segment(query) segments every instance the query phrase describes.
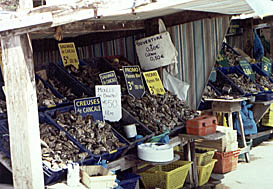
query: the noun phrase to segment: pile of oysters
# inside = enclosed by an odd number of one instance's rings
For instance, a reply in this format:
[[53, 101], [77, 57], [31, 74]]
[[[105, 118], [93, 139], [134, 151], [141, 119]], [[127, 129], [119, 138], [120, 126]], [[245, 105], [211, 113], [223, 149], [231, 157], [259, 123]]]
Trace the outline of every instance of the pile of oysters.
[[255, 85], [256, 84], [252, 82], [250, 78], [243, 77], [245, 76], [243, 75], [239, 76], [235, 73], [231, 74], [228, 74], [228, 77], [240, 88], [246, 93], [253, 93], [258, 92], [261, 90]]
[[120, 142], [113, 132], [110, 124], [103, 122], [97, 121], [93, 121], [93, 117], [90, 115], [84, 117], [80, 115], [75, 113], [73, 109], [69, 112], [62, 113], [56, 112], [55, 121], [62, 127], [88, 150], [94, 154], [101, 154], [106, 152], [110, 152], [119, 148], [120, 148], [126, 145]]
[[88, 158], [88, 153], [86, 152], [81, 152], [79, 148], [70, 140], [67, 137], [65, 132], [58, 129], [52, 125], [46, 124], [48, 123], [42, 123], [44, 124], [40, 124], [40, 135], [42, 147], [42, 159], [45, 164], [49, 167], [55, 170], [63, 168], [66, 166], [66, 163], [75, 162], [80, 162]]
[[216, 92], [215, 91], [211, 86], [207, 85], [205, 88], [203, 95], [203, 98], [213, 98], [218, 96]]
[[190, 107], [183, 102], [174, 95], [167, 91], [166, 91], [165, 95], [151, 95], [147, 93], [140, 99], [135, 99], [128, 95], [122, 95], [122, 101], [123, 107], [128, 111], [138, 120], [148, 127], [152, 131], [157, 135], [163, 133], [166, 129], [171, 130], [178, 126], [183, 126], [186, 120], [199, 116], [199, 114], [195, 111], [190, 109]]
[[38, 105], [41, 106], [52, 106], [58, 104], [63, 103], [65, 99], [60, 99], [53, 94], [50, 90], [49, 88], [45, 88], [45, 87], [41, 80], [37, 80], [36, 84], [37, 92], [37, 97]]
[[0, 99], [0, 113], [6, 113], [7, 111], [6, 102], [4, 100]]
[[264, 88], [268, 88], [266, 89], [272, 90], [273, 88], [273, 84], [269, 79], [268, 77], [260, 75], [255, 72], [253, 73], [255, 73], [256, 83], [263, 87]]

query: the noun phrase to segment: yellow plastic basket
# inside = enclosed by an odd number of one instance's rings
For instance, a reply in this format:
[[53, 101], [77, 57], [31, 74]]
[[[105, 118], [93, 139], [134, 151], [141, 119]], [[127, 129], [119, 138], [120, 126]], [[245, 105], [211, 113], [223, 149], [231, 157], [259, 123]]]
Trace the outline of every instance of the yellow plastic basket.
[[212, 159], [211, 162], [203, 166], [197, 166], [198, 172], [199, 187], [200, 186], [201, 186], [207, 183], [210, 177], [215, 164], [217, 161], [216, 159]]
[[171, 163], [167, 165], [160, 166], [156, 166], [152, 168], [147, 170], [144, 172], [139, 175], [141, 175], [141, 179], [144, 185], [145, 189], [158, 187], [162, 189], [174, 189], [183, 187], [185, 180], [192, 162], [186, 161], [182, 161], [178, 160], [178, 161]]
[[196, 153], [196, 158], [198, 167], [199, 166], [203, 166], [211, 162], [212, 159], [214, 155], [215, 151], [215, 149], [211, 148], [201, 148], [199, 147], [195, 149], [197, 149], [206, 151], [207, 152], [200, 153]]

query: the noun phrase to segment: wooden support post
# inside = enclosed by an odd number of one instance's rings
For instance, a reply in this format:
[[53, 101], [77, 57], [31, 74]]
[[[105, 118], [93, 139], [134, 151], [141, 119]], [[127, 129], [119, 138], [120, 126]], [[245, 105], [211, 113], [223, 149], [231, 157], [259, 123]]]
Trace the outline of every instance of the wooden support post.
[[42, 167], [41, 152], [40, 142], [39, 125], [37, 103], [36, 89], [34, 71], [33, 57], [30, 38], [27, 34], [20, 36], [15, 36], [7, 38], [1, 38], [2, 49], [4, 70], [4, 76], [6, 91], [6, 97], [8, 117], [11, 155], [14, 188], [33, 189], [40, 189], [44, 188], [44, 183]]
[[273, 25], [271, 25], [270, 32], [270, 56], [273, 61]]
[[244, 47], [243, 51], [248, 55], [251, 57], [253, 57], [253, 41], [254, 37], [253, 30], [253, 19], [251, 19], [253, 18], [249, 19], [244, 22], [243, 29], [243, 39]]
[[[241, 132], [241, 136], [243, 144], [243, 148], [247, 148], [247, 146], [245, 136], [243, 124], [242, 117], [240, 111], [237, 112], [237, 113], [239, 121], [240, 130]], [[245, 155], [246, 162], [250, 162], [249, 152], [247, 152], [243, 155]]]

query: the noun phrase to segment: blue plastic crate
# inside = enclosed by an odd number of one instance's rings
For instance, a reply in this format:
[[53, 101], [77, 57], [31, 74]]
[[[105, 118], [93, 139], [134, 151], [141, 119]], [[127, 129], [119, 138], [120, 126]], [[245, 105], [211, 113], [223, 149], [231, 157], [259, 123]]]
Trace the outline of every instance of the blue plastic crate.
[[[7, 120], [0, 120], [0, 151], [1, 151], [9, 158], [11, 158], [10, 153], [10, 143], [9, 139], [8, 122]], [[67, 169], [63, 169], [56, 171], [53, 170], [43, 163], [42, 166], [43, 166], [44, 180], [44, 181], [46, 185], [55, 183], [65, 176], [67, 172]], [[46, 122], [50, 125], [50, 121], [45, 118], [43, 113], [39, 112], [39, 119], [40, 123], [42, 123]], [[77, 163], [84, 165], [90, 165], [93, 161], [93, 159], [91, 158]], [[84, 152], [84, 150], [80, 148], [81, 151]]]
[[222, 49], [226, 48], [227, 49], [234, 53], [235, 54], [239, 56], [241, 56], [238, 52], [234, 50], [231, 46], [224, 42], [222, 44]]
[[91, 154], [92, 157], [94, 161], [92, 161], [92, 164], [96, 163], [101, 160], [112, 161], [117, 159], [122, 153], [127, 147], [128, 149], [128, 144], [120, 134], [113, 129], [113, 133], [117, 136], [120, 141], [121, 142], [125, 144], [125, 146], [115, 150], [113, 152], [100, 154], [100, 155], [93, 154], [88, 150], [79, 142], [73, 137], [62, 127], [55, 122], [53, 118], [55, 116], [56, 112], [64, 113], [69, 111], [74, 110], [74, 106], [72, 105], [64, 107], [53, 109], [55, 110], [49, 110], [45, 112], [45, 117], [46, 115], [47, 120], [49, 120], [51, 124], [52, 124], [58, 128], [66, 133], [70, 140], [71, 140], [79, 147], [90, 154]]
[[[239, 68], [241, 66], [232, 66], [234, 67], [223, 68], [225, 67], [219, 68], [218, 68], [220, 73], [221, 71], [226, 77], [227, 78], [232, 81], [233, 85], [235, 85], [237, 89], [239, 89], [244, 95], [245, 96], [251, 96], [254, 94], [250, 93], [247, 93], [238, 87], [228, 76], [228, 74], [236, 73], [239, 76], [244, 75], [242, 76], [248, 79], [249, 79], [249, 76], [245, 75]], [[260, 91], [256, 93], [258, 94], [258, 93], [263, 91], [263, 88], [255, 82], [251, 80], [257, 87]]]
[[[44, 87], [50, 90], [54, 96], [60, 99], [62, 99], [65, 97], [57, 91], [51, 84], [44, 80], [37, 74], [35, 74], [36, 79], [40, 80], [43, 83]], [[64, 102], [57, 104], [54, 106], [40, 106], [38, 107], [39, 111], [44, 111], [50, 109], [59, 107], [64, 106], [69, 104], [69, 102], [70, 101], [66, 100]]]
[[135, 189], [137, 183], [140, 178], [140, 176], [136, 174], [132, 173], [124, 173], [126, 174], [121, 174], [119, 175], [118, 173], [117, 177], [119, 181], [120, 179], [120, 181], [119, 185], [125, 189]]

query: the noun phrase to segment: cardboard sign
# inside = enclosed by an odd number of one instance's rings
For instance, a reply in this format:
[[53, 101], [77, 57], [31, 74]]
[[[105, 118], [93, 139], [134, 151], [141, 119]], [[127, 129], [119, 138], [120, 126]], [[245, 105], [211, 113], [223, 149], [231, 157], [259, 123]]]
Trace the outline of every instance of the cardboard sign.
[[210, 74], [209, 81], [214, 82], [215, 82], [217, 77], [217, 73], [214, 67]]
[[73, 65], [77, 70], [79, 67], [79, 61], [76, 50], [75, 46], [73, 42], [69, 43], [58, 43], [58, 45], [62, 60], [64, 67], [68, 66], [69, 65]]
[[152, 71], [143, 73], [144, 77], [148, 87], [151, 94], [154, 95], [160, 94], [163, 95], [165, 94], [165, 90], [162, 83], [158, 73], [156, 69], [155, 71]]
[[225, 55], [221, 52], [220, 52], [217, 56], [216, 60], [218, 64], [222, 66], [223, 67], [229, 67], [229, 63]]
[[99, 74], [99, 75], [102, 85], [118, 85], [118, 83], [116, 75], [114, 71], [110, 71], [108, 72], [107, 72]]
[[92, 97], [88, 98], [76, 99], [75, 98], [74, 103], [75, 112], [79, 112], [82, 116], [91, 115], [92, 115], [95, 121], [97, 120], [104, 121], [103, 116], [102, 110], [101, 101], [100, 97]]
[[140, 64], [142, 69], [147, 70], [153, 69], [171, 64], [172, 62], [172, 58], [173, 60], [176, 55], [176, 50], [171, 40], [170, 35], [168, 32], [164, 32], [153, 36], [140, 39], [135, 42], [137, 54], [139, 59]]
[[255, 75], [253, 71], [251, 66], [250, 65], [246, 60], [240, 60], [239, 63], [244, 73], [250, 77], [254, 82], [255, 80]]
[[126, 82], [127, 90], [130, 95], [136, 98], [140, 98], [144, 95], [145, 91], [141, 75], [139, 66], [124, 66], [122, 67], [124, 75]]
[[119, 121], [122, 117], [121, 98], [121, 89], [120, 85], [97, 85], [95, 86], [96, 92], [96, 97], [100, 97], [102, 102], [102, 105], [104, 120], [113, 121]]
[[264, 56], [262, 58], [262, 70], [269, 76], [271, 76], [272, 70], [272, 61], [268, 58]]

